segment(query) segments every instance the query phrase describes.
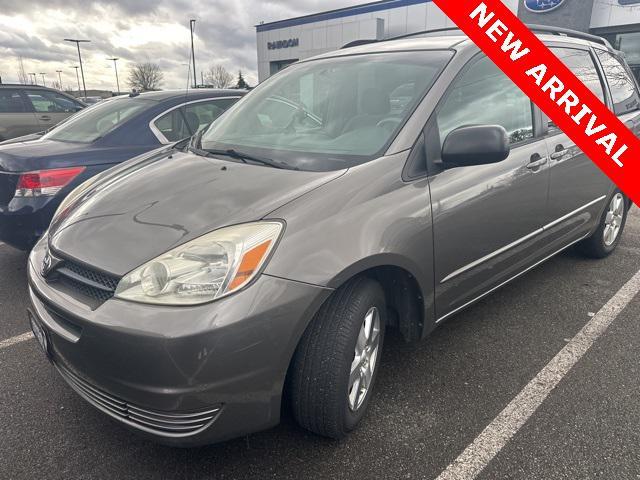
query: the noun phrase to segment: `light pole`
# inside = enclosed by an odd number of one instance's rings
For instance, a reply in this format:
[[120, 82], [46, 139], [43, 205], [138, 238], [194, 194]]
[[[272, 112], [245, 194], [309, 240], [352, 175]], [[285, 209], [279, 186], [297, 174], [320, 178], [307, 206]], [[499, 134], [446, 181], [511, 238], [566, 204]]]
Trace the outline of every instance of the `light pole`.
[[195, 59], [194, 42], [194, 33], [196, 20], [194, 19], [190, 19], [191, 45], [192, 62], [193, 68], [193, 76], [194, 88], [198, 87], [197, 86], [197, 79]]
[[61, 77], [62, 70], [56, 70], [56, 73], [58, 73], [59, 80], [59, 84], [60, 90], [64, 90]]
[[72, 67], [76, 70], [76, 74], [78, 86], [78, 95], [79, 97], [81, 92], [80, 85], [80, 81], [79, 77], [78, 72], [79, 67], [77, 66]]
[[33, 72], [29, 73], [30, 76], [33, 76], [32, 80], [32, 84], [38, 85], [37, 82], [37, 74]]
[[119, 58], [110, 58], [107, 60], [113, 61], [115, 70], [117, 85], [117, 92], [119, 96], [120, 94], [120, 90], [118, 74], [117, 65], [117, 60], [118, 62]]
[[46, 86], [46, 82], [45, 77], [46, 73], [39, 72], [41, 73], [38, 73], [42, 76], [43, 86], [47, 87]]
[[80, 67], [80, 69], [82, 76], [82, 78], [85, 100], [87, 96], [85, 79], [83, 69], [82, 59], [81, 54], [80, 47], [80, 43], [89, 43], [90, 41], [91, 40], [71, 39], [64, 39], [64, 41], [75, 43], [76, 43], [77, 47]]

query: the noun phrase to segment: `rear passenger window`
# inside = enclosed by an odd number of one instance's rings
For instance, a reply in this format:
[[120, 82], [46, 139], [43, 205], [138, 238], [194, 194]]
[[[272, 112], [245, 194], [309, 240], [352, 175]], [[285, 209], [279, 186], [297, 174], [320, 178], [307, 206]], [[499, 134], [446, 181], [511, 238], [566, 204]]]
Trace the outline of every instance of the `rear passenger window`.
[[588, 51], [576, 49], [564, 48], [551, 48], [551, 50], [574, 74], [580, 80], [604, 103], [605, 98], [604, 93], [604, 89], [599, 75], [596, 69], [593, 59]]
[[[551, 50], [572, 72], [580, 80], [602, 101], [605, 102], [604, 88], [593, 59], [590, 53], [584, 50], [568, 48], [551, 48]], [[551, 120], [548, 120], [549, 127], [553, 129], [557, 128]]]
[[640, 109], [640, 99], [637, 91], [635, 82], [624, 62], [608, 52], [596, 50], [599, 57], [607, 79], [611, 93], [614, 107], [614, 112], [618, 115], [623, 115]]
[[172, 110], [155, 121], [154, 125], [169, 142], [175, 142], [191, 136], [200, 130], [206, 128], [234, 103], [239, 99], [232, 98], [230, 99], [219, 99], [188, 104]]
[[501, 125], [506, 129], [512, 144], [533, 138], [533, 112], [531, 102], [525, 94], [485, 56], [474, 63], [456, 79], [451, 90], [437, 115], [437, 120], [441, 145], [452, 130], [462, 126], [475, 124], [494, 125]]
[[187, 124], [184, 114], [181, 110], [181, 108], [177, 108], [164, 115], [154, 122], [155, 126], [165, 138], [169, 142], [174, 142], [179, 141], [192, 135]]
[[0, 113], [23, 113], [27, 111], [23, 100], [19, 92], [15, 90], [4, 89], [0, 89]]
[[227, 109], [238, 100], [236, 99], [221, 99], [197, 103], [186, 105], [185, 113], [188, 123], [194, 133], [209, 126], [215, 120]]

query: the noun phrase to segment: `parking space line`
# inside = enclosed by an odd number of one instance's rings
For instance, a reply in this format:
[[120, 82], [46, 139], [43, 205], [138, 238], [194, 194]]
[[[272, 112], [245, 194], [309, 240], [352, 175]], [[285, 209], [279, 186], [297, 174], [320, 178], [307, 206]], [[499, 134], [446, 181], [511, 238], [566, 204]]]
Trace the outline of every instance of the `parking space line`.
[[640, 271], [638, 271], [552, 360], [541, 370], [507, 406], [445, 470], [435, 480], [471, 480], [477, 477], [480, 473], [522, 427], [564, 377], [607, 329], [622, 311], [640, 291]]
[[0, 341], [0, 350], [22, 342], [27, 341], [33, 338], [33, 334], [30, 332], [26, 332], [26, 333], [10, 338], [6, 340]]

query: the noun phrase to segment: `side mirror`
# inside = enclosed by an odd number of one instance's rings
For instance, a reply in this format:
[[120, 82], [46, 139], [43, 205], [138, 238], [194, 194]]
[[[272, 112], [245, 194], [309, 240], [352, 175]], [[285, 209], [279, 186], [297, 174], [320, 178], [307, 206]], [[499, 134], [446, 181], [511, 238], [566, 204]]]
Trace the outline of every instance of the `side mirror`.
[[442, 150], [442, 162], [448, 166], [471, 166], [491, 164], [501, 162], [509, 156], [510, 150], [509, 138], [507, 132], [502, 126], [494, 125], [473, 125], [458, 128], [449, 133], [444, 142]]

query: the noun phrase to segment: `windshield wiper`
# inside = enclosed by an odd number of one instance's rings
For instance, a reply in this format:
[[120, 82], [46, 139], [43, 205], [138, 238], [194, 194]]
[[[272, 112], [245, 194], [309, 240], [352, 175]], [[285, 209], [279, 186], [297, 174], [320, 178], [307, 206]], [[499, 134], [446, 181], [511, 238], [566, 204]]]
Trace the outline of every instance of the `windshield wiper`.
[[280, 169], [285, 169], [300, 170], [296, 167], [293, 167], [283, 162], [279, 162], [265, 157], [258, 157], [233, 149], [202, 149], [202, 137], [205, 129], [201, 130], [192, 137], [188, 145], [188, 150], [200, 156], [209, 157], [217, 155], [227, 156], [239, 160], [244, 163], [252, 162]]
[[298, 170], [298, 167], [293, 167], [283, 162], [281, 162], [264, 157], [258, 157], [233, 149], [207, 149], [202, 151], [204, 151], [212, 155], [222, 155], [237, 159], [246, 163], [249, 161], [276, 168], [283, 169], [289, 169]]

